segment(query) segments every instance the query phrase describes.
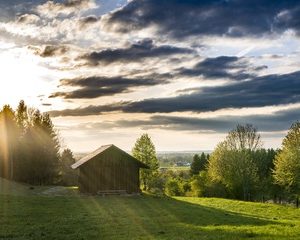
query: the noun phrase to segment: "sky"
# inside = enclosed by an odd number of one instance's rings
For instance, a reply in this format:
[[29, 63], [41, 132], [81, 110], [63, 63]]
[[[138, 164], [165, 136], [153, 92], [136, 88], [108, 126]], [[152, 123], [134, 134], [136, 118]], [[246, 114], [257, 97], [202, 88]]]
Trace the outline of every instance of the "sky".
[[57, 0], [53, 1], [37, 0], [24, 1], [18, 0], [0, 1], [0, 62], [1, 66], [0, 105], [9, 104], [15, 108], [22, 98], [28, 105], [49, 113], [59, 134], [63, 147], [69, 147], [74, 152], [84, 152], [93, 150], [104, 144], [114, 144], [128, 151], [143, 132], [150, 135], [158, 151], [213, 150], [217, 143], [223, 140], [227, 133], [238, 124], [253, 124], [262, 136], [264, 147], [278, 148], [292, 123], [300, 119], [300, 1], [248, 0], [225, 0], [207, 1], [187, 0], [183, 1], [151, 0]]

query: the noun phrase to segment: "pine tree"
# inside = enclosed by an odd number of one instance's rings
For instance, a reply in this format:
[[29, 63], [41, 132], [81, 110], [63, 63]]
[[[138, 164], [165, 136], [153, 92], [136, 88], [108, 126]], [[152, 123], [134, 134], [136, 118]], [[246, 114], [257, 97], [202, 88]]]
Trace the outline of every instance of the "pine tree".
[[25, 148], [25, 141], [24, 136], [26, 132], [29, 123], [28, 114], [28, 109], [24, 101], [22, 99], [19, 103], [19, 104], [15, 113], [15, 117], [18, 128], [18, 134], [17, 149], [15, 157], [15, 161], [14, 170], [15, 174], [14, 175], [14, 179], [18, 181], [22, 181], [24, 177], [23, 174], [25, 173], [26, 169], [26, 164], [24, 156]]
[[14, 179], [14, 173], [16, 152], [17, 148], [18, 132], [17, 124], [15, 120], [14, 110], [8, 105], [5, 105], [0, 113], [0, 176], [10, 179]]
[[59, 172], [59, 141], [52, 122], [48, 114], [41, 114], [39, 110], [36, 110], [31, 113], [29, 125], [24, 136], [25, 148], [24, 154], [26, 164], [24, 164], [24, 169], [26, 169], [24, 175], [24, 181], [34, 184], [42, 185], [45, 184], [53, 184], [58, 182]]
[[192, 162], [190, 171], [192, 175], [198, 175], [200, 171], [201, 171], [205, 170], [208, 159], [207, 158], [207, 154], [206, 156], [204, 152], [202, 152], [202, 154], [200, 156], [197, 154], [194, 155], [193, 160]]
[[201, 161], [199, 156], [200, 155], [196, 154], [193, 156], [193, 160], [191, 166], [190, 171], [192, 175], [195, 175], [199, 174], [200, 169], [201, 165]]
[[77, 184], [77, 172], [71, 168], [71, 166], [74, 162], [75, 164], [75, 159], [74, 159], [72, 151], [69, 149], [64, 149], [64, 150], [61, 155], [60, 159], [61, 165], [61, 181], [63, 185], [71, 186]]

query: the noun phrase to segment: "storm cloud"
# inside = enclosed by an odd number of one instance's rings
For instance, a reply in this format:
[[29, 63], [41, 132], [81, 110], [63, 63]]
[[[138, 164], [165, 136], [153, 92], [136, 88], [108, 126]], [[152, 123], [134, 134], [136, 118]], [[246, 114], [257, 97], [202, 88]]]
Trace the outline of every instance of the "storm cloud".
[[218, 132], [225, 133], [234, 128], [238, 124], [245, 124], [250, 123], [257, 127], [259, 131], [267, 132], [278, 131], [284, 131], [289, 128], [292, 124], [300, 119], [300, 108], [293, 108], [291, 109], [277, 111], [271, 114], [267, 114], [246, 116], [235, 116], [229, 115], [206, 118], [186, 117], [174, 116], [160, 115], [156, 115], [152, 116], [149, 120], [120, 120], [115, 123], [115, 127], [120, 127], [127, 128], [139, 126], [145, 129], [153, 129], [155, 128], [168, 130], [183, 131], [212, 132]]
[[132, 0], [125, 7], [108, 15], [103, 22], [106, 29], [124, 33], [132, 32], [153, 26], [157, 28], [158, 33], [168, 34], [174, 38], [182, 38], [192, 36], [224, 36], [237, 37], [250, 36], [254, 37], [277, 33], [281, 33], [289, 29], [296, 31], [299, 35], [300, 26], [299, 15], [300, 8], [298, 7], [299, 2], [294, 0], [284, 1], [260, 0], [218, 0], [210, 1], [206, 0], [202, 1], [192, 0], [183, 1], [179, 0], [172, 1], [164, 0]]
[[121, 62], [137, 62], [142, 59], [151, 58], [155, 58], [179, 54], [190, 54], [194, 52], [192, 49], [185, 48], [181, 48], [167, 45], [155, 46], [153, 40], [149, 39], [145, 39], [133, 44], [126, 48], [112, 49], [108, 49], [97, 52], [92, 52], [81, 57], [83, 59], [87, 60], [89, 64], [93, 65], [97, 65], [99, 63], [108, 64], [116, 62], [120, 63]]
[[144, 86], [151, 86], [168, 83], [168, 80], [162, 74], [160, 77], [156, 74], [155, 79], [142, 77], [138, 78], [111, 77], [106, 77], [96, 76], [84, 78], [68, 79], [64, 79], [60, 80], [60, 86], [77, 87], [81, 88], [72, 91], [66, 92], [56, 92], [51, 95], [50, 98], [58, 97], [62, 97], [67, 99], [72, 98], [78, 98], [76, 99], [85, 98], [95, 98], [103, 96], [108, 96], [116, 94], [125, 93], [131, 92], [133, 88]]
[[183, 94], [175, 97], [146, 99], [139, 101], [115, 103], [110, 110], [110, 105], [104, 106], [93, 106], [93, 111], [89, 113], [88, 110], [92, 107], [71, 110], [64, 110], [55, 112], [55, 116], [60, 115], [64, 116], [72, 112], [72, 115], [89, 115], [118, 110], [129, 113], [165, 113], [191, 111], [196, 112], [216, 111], [217, 110], [229, 108], [261, 107], [284, 104], [299, 103], [300, 101], [300, 71], [299, 71], [288, 74], [260, 76], [247, 81], [240, 81], [221, 86], [209, 87], [195, 88], [193, 93], [189, 94]]
[[183, 68], [179, 70], [180, 74], [191, 77], [196, 76], [203, 76], [204, 78], [213, 79], [228, 78], [234, 80], [242, 80], [250, 78], [255, 76], [259, 71], [268, 67], [264, 66], [254, 67], [249, 64], [244, 58], [240, 58], [233, 56], [221, 56], [213, 58], [207, 58], [202, 61], [198, 63], [191, 69]]

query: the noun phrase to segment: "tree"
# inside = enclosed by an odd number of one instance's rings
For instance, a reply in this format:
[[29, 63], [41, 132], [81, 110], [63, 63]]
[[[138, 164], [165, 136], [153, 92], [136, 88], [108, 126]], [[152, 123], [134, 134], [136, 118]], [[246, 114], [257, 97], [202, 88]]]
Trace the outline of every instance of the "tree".
[[17, 148], [18, 136], [18, 129], [13, 109], [8, 105], [4, 105], [4, 106], [0, 113], [0, 176], [10, 179], [14, 179], [14, 173], [16, 153]]
[[156, 156], [156, 152], [155, 147], [151, 139], [148, 135], [149, 134], [142, 134], [140, 138], [137, 139], [135, 145], [132, 150], [132, 155], [139, 160], [149, 166], [150, 169], [141, 169], [140, 177], [141, 183], [143, 190], [149, 190], [149, 184], [157, 174], [157, 171], [159, 167], [159, 164]]
[[260, 134], [257, 133], [257, 129], [252, 125], [251, 124], [241, 125], [238, 124], [235, 129], [231, 130], [229, 133], [226, 138], [226, 143], [228, 148], [232, 150], [247, 150], [254, 151], [261, 148], [262, 145], [261, 138]]
[[22, 100], [21, 99], [17, 108], [15, 115], [16, 122], [19, 128], [21, 136], [22, 135], [26, 132], [25, 131], [28, 123], [28, 116], [27, 107], [24, 101]]
[[259, 149], [257, 150], [252, 152], [251, 154], [254, 161], [257, 167], [258, 173], [259, 183], [258, 188], [260, 193], [260, 197], [265, 198], [263, 197], [270, 196], [274, 196], [274, 190], [277, 190], [276, 189], [273, 183], [272, 170], [274, 167], [274, 163], [276, 152], [274, 149]]
[[196, 154], [194, 155], [193, 160], [192, 162], [190, 171], [192, 175], [196, 175], [199, 174], [200, 171], [205, 170], [205, 167], [207, 163], [207, 157], [203, 151], [200, 157], [198, 154]]
[[199, 173], [200, 169], [200, 158], [198, 154], [196, 154], [193, 156], [193, 160], [191, 164], [190, 171], [191, 175], [197, 175]]
[[254, 192], [255, 184], [258, 180], [258, 170], [252, 155], [253, 151], [257, 150], [262, 144], [260, 140], [260, 136], [252, 125], [248, 125], [243, 126], [239, 125], [236, 128], [229, 132], [225, 140], [219, 144], [210, 156], [208, 164], [208, 172], [213, 181], [223, 183], [229, 192], [236, 198], [242, 198], [245, 200], [249, 199], [249, 195]]
[[14, 180], [21, 181], [23, 178], [23, 174], [26, 170], [25, 165], [26, 167], [26, 162], [24, 162], [24, 160], [25, 144], [26, 139], [24, 139], [24, 136], [26, 132], [29, 123], [28, 114], [28, 109], [24, 101], [22, 100], [21, 100], [15, 112], [15, 117], [16, 123], [18, 127], [18, 133], [17, 150], [15, 155], [14, 174]]
[[283, 140], [282, 145], [282, 149], [276, 156], [275, 160], [275, 164], [273, 174], [275, 181], [278, 185], [285, 187], [290, 193], [296, 194], [300, 194], [300, 122], [295, 122], [291, 127], [288, 132], [287, 136]]
[[77, 172], [71, 168], [71, 166], [74, 162], [75, 164], [75, 159], [74, 159], [72, 151], [69, 149], [64, 149], [64, 150], [61, 155], [60, 159], [61, 165], [61, 180], [62, 184], [69, 186], [76, 185], [77, 183]]
[[30, 121], [29, 125], [24, 136], [24, 161], [23, 168], [25, 171], [21, 180], [29, 183], [41, 185], [46, 184], [53, 184], [58, 182], [59, 172], [59, 143], [57, 134], [55, 130], [52, 122], [48, 114], [41, 114], [39, 110], [36, 110], [31, 112], [29, 117]]

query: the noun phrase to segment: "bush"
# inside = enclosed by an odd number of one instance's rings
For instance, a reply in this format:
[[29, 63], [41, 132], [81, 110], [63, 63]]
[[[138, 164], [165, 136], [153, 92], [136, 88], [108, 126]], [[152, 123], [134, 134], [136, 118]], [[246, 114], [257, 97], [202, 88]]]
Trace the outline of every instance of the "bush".
[[183, 193], [180, 182], [176, 179], [170, 179], [166, 182], [165, 189], [165, 193], [170, 196], [179, 196], [183, 195]]
[[198, 176], [194, 178], [195, 179], [191, 181], [191, 195], [195, 197], [199, 197], [203, 196], [203, 192], [204, 190], [202, 185], [201, 182], [200, 178]]

